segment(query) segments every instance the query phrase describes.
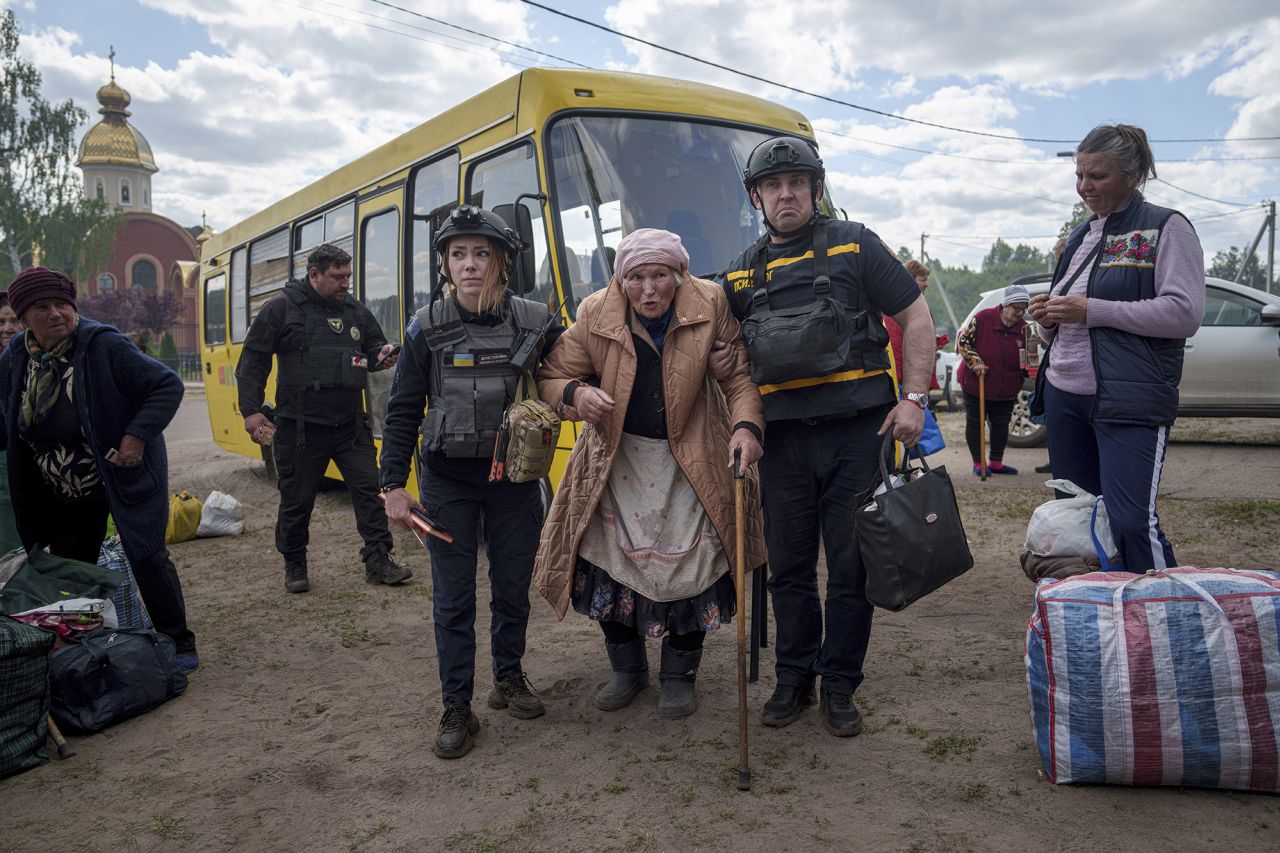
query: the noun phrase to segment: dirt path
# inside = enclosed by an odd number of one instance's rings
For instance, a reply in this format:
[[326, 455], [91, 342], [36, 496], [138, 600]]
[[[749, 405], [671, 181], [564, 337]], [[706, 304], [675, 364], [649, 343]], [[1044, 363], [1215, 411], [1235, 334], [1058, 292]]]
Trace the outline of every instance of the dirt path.
[[[643, 693], [632, 708], [608, 715], [589, 702], [608, 669], [597, 628], [579, 616], [557, 623], [545, 603], [535, 600], [525, 667], [550, 709], [545, 718], [522, 722], [482, 707], [489, 685], [486, 598], [482, 592], [476, 706], [485, 724], [474, 751], [462, 761], [442, 762], [429, 751], [440, 709], [430, 618], [431, 588], [425, 556], [413, 539], [400, 539], [396, 550], [418, 573], [403, 589], [365, 585], [349, 503], [343, 490], [322, 493], [312, 531], [312, 593], [286, 597], [272, 538], [276, 497], [258, 465], [218, 450], [202, 435], [192, 399], [171, 445], [173, 487], [228, 490], [246, 504], [249, 528], [243, 537], [187, 542], [174, 548], [204, 661], [186, 695], [140, 718], [75, 743], [79, 756], [0, 782], [0, 850], [582, 850], [1086, 850], [1280, 850], [1280, 799], [1216, 791], [1053, 787], [1043, 781], [1033, 745], [1021, 653], [1032, 589], [1015, 558], [1030, 509], [1049, 496], [1032, 473], [980, 483], [968, 475], [958, 416], [942, 418], [952, 448], [942, 454], [956, 484], [977, 563], [972, 572], [901, 614], [878, 614], [860, 703], [868, 722], [863, 736], [843, 741], [824, 734], [812, 712], [785, 730], [767, 730], [754, 721], [772, 686], [772, 649], [764, 651], [761, 682], [751, 687], [753, 791], [737, 792], [733, 631], [711, 636], [698, 683], [700, 710], [685, 722], [662, 722], [655, 716], [656, 688]], [[1208, 444], [1224, 435], [1211, 430], [1171, 449], [1163, 515], [1184, 563], [1206, 565], [1277, 566], [1276, 447]], [[1040, 449], [1007, 456], [1027, 472], [1045, 456]], [[1269, 423], [1232, 429], [1280, 443]]]

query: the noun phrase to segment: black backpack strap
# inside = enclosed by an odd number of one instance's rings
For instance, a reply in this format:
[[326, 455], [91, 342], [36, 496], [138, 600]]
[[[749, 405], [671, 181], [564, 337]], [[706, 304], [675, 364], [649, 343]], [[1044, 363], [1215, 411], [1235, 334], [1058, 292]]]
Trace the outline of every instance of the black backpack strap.
[[768, 233], [759, 239], [754, 247], [753, 262], [756, 287], [752, 296], [753, 310], [768, 310], [770, 305], [767, 290], [767, 247], [769, 240]]
[[831, 283], [829, 275], [828, 240], [827, 225], [829, 221], [825, 218], [819, 218], [813, 229], [813, 250], [815, 274], [814, 283], [815, 295], [820, 298], [829, 295], [831, 291]]

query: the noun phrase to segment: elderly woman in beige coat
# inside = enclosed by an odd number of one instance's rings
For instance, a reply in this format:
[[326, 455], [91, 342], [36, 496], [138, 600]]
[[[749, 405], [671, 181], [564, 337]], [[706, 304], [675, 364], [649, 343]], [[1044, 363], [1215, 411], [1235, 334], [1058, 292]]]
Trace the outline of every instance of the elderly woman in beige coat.
[[[734, 542], [733, 455], [738, 450], [748, 477], [747, 540], [748, 570], [766, 562], [754, 464], [760, 458], [764, 425], [762, 401], [750, 377], [739, 328], [720, 286], [688, 275], [688, 255], [676, 234], [654, 229], [637, 229], [619, 243], [611, 285], [587, 297], [579, 306], [576, 322], [558, 340], [539, 371], [538, 392], [544, 401], [588, 422], [577, 442], [544, 527], [533, 581], [561, 619], [570, 607], [601, 624], [614, 677], [595, 696], [596, 707], [611, 711], [626, 707], [649, 682], [645, 638], [662, 637], [659, 715], [669, 718], [685, 717], [696, 709], [694, 686], [705, 634], [732, 620], [736, 603], [728, 550]], [[736, 370], [725, 381], [716, 381], [707, 367], [712, 348], [737, 347]]]

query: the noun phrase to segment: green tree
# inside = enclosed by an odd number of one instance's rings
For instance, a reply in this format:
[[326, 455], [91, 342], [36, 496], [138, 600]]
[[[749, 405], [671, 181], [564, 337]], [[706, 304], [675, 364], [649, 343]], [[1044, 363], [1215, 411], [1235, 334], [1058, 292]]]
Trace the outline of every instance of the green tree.
[[[1211, 264], [1206, 271], [1206, 275], [1234, 281], [1240, 272], [1244, 250], [1233, 245], [1229, 250], [1217, 252]], [[1259, 289], [1266, 289], [1266, 276], [1256, 253], [1250, 255], [1244, 266], [1244, 272], [1240, 279], [1240, 283]]]
[[31, 263], [37, 251], [43, 264], [71, 273], [101, 269], [111, 257], [111, 248], [124, 215], [111, 213], [107, 203], [86, 198], [72, 156], [76, 129], [87, 120], [87, 113], [69, 100], [52, 105], [40, 95], [41, 77], [35, 66], [18, 57], [19, 27], [11, 9], [0, 14], [0, 256], [15, 275]]
[[1066, 237], [1092, 214], [1086, 207], [1083, 202], [1078, 202], [1073, 206], [1070, 219], [1062, 225], [1059, 231], [1059, 237]]

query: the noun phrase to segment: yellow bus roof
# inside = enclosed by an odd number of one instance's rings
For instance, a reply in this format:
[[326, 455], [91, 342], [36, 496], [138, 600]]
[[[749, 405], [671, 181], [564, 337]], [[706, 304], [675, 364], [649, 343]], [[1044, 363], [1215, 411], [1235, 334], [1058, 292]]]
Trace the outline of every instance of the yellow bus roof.
[[[489, 135], [477, 136], [476, 131], [515, 122], [499, 139], [507, 139], [529, 131], [539, 135], [549, 116], [564, 110], [621, 110], [671, 114], [715, 119], [770, 128], [813, 139], [812, 129], [801, 113], [749, 95], [690, 81], [633, 73], [532, 68], [515, 75], [457, 105], [210, 238], [203, 246], [202, 257], [210, 259], [344, 196], [363, 190], [384, 178], [389, 179], [428, 156], [470, 136], [491, 145], [496, 140]], [[475, 152], [464, 143], [459, 146], [464, 157]], [[472, 148], [483, 149], [477, 140]]]

